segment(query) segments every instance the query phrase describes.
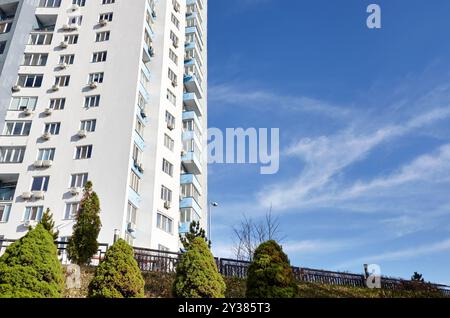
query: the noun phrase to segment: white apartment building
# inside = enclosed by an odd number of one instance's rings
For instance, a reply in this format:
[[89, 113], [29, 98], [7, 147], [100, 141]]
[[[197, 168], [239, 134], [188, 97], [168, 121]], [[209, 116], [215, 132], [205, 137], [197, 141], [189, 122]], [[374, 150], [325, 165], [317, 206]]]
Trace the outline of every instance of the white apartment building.
[[207, 187], [207, 0], [0, 0], [0, 112], [4, 119], [0, 139], [0, 239], [18, 239], [26, 233], [28, 226], [38, 222], [47, 208], [51, 210], [62, 240], [67, 240], [71, 233], [84, 185], [89, 179], [100, 198], [102, 228], [98, 242], [111, 244], [116, 233], [136, 247], [177, 251], [180, 247], [178, 234], [186, 232], [191, 221], [200, 220], [203, 227], [207, 227], [208, 212]]

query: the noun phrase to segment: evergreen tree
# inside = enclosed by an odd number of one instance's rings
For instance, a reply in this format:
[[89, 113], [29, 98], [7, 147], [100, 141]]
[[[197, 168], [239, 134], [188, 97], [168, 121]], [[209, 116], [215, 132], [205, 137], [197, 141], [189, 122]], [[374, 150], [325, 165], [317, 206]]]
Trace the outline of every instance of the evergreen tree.
[[203, 237], [195, 237], [190, 243], [185, 253], [181, 256], [181, 260], [176, 269], [176, 278], [173, 287], [173, 294], [179, 298], [224, 298], [226, 287], [223, 277], [219, 273], [214, 258]]
[[411, 278], [411, 281], [420, 282], [424, 282], [424, 280], [423, 275], [417, 272], [414, 272], [414, 274]]
[[31, 230], [23, 237], [8, 247], [3, 255], [0, 259], [0, 298], [60, 298], [63, 291], [64, 283], [63, 269], [57, 256], [57, 248], [50, 233], [44, 228], [42, 224], [38, 224], [36, 228]]
[[190, 229], [189, 232], [183, 235], [180, 234], [180, 240], [184, 248], [187, 250], [190, 245], [194, 240], [194, 239], [198, 237], [203, 239], [207, 243], [209, 248], [211, 248], [211, 243], [212, 242], [207, 239], [205, 230], [200, 227], [200, 222], [193, 221], [190, 225]]
[[73, 234], [68, 243], [68, 256], [71, 261], [79, 265], [86, 265], [90, 263], [91, 259], [98, 251], [98, 244], [97, 240], [101, 227], [101, 222], [99, 214], [100, 212], [100, 204], [98, 196], [93, 190], [93, 186], [90, 181], [85, 184], [83, 197], [80, 203], [80, 205], [76, 219], [76, 223], [73, 228]]
[[115, 244], [110, 247], [106, 253], [105, 258], [96, 269], [95, 275], [89, 286], [89, 297], [96, 298], [140, 298], [144, 297], [144, 287], [145, 283], [142, 274], [134, 257], [134, 253], [132, 248], [128, 243], [120, 238]]
[[247, 287], [246, 297], [250, 298], [292, 298], [296, 296], [298, 289], [288, 257], [283, 251], [281, 246], [272, 240], [261, 244], [255, 251], [253, 260], [248, 270]]
[[59, 231], [54, 231], [55, 223], [52, 216], [50, 209], [47, 209], [44, 213], [40, 222], [43, 226], [52, 236], [54, 241], [55, 241], [58, 239], [59, 235]]

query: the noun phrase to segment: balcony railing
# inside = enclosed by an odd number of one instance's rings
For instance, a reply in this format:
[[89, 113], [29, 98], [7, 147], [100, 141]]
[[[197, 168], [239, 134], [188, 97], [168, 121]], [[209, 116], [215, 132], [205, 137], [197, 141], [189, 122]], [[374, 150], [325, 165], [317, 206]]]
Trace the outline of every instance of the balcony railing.
[[0, 201], [2, 202], [13, 201], [15, 192], [15, 188], [9, 187], [5, 187], [7, 188], [0, 188]]

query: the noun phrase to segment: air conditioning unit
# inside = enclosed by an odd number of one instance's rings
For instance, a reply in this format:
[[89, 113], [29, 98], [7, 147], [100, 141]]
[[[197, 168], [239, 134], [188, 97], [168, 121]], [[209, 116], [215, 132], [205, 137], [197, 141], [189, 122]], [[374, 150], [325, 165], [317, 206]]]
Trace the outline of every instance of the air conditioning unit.
[[178, 41], [173, 41], [173, 46], [176, 48], [180, 47], [179, 46]]
[[129, 222], [127, 225], [127, 231], [131, 233], [137, 232], [136, 231], [136, 226], [133, 222]]
[[175, 124], [173, 123], [168, 123], [167, 126], [169, 130], [174, 130], [175, 128]]
[[27, 109], [24, 110], [24, 115], [26, 116], [30, 116], [34, 114], [32, 113], [34, 113], [32, 109], [27, 108]]
[[140, 111], [142, 117], [145, 118], [147, 118], [148, 114], [147, 116], [147, 112], [146, 109], [141, 109], [141, 113]]
[[53, 165], [53, 161], [51, 160], [43, 160], [42, 163], [42, 167], [44, 168], [48, 168], [52, 166]]
[[79, 5], [77, 4], [73, 4], [71, 8], [70, 8], [72, 12], [77, 11], [79, 9]]
[[64, 24], [62, 27], [62, 29], [67, 31], [71, 29], [70, 25], [68, 24]]
[[99, 24], [102, 26], [106, 26], [108, 22], [108, 20], [104, 19], [103, 19], [99, 21]]
[[23, 194], [22, 192], [21, 198], [25, 200], [28, 200], [32, 198], [32, 193], [30, 192], [24, 192]]
[[143, 164], [141, 163], [139, 163], [137, 169], [138, 167], [138, 169], [141, 173], [145, 173], [144, 172]]
[[51, 138], [51, 134], [49, 132], [45, 132], [42, 136], [42, 139], [46, 140], [50, 140]]
[[170, 209], [171, 208], [171, 204], [170, 201], [165, 201], [164, 204], [164, 208], [166, 209]]
[[[58, 69], [62, 70], [67, 68], [68, 66], [68, 64], [66, 63], [62, 63], [58, 64]], [[62, 42], [65, 43], [67, 42]]]
[[33, 228], [37, 226], [38, 222], [34, 220], [25, 220], [23, 224], [24, 227], [33, 227]]
[[36, 200], [41, 200], [45, 198], [45, 192], [43, 191], [36, 191], [34, 192], [33, 193], [33, 198], [38, 199]]
[[71, 187], [70, 189], [70, 193], [75, 196], [76, 194], [77, 196], [80, 192], [80, 188], [76, 187]]
[[181, 156], [184, 156], [188, 153], [184, 150], [181, 151]]
[[152, 48], [151, 46], [148, 50], [151, 57], [154, 57], [155, 54], [153, 46]]
[[64, 49], [65, 48], [67, 48], [69, 44], [68, 43], [67, 41], [63, 41], [60, 43], [60, 47]]
[[79, 130], [77, 134], [79, 138], [83, 138], [87, 137], [87, 131], [85, 130]]
[[98, 87], [98, 83], [94, 81], [95, 82], [90, 82], [89, 84], [89, 88], [92, 89], [96, 89]]
[[52, 91], [59, 91], [59, 87], [60, 89], [59, 85], [56, 85], [56, 84], [52, 86]]
[[64, 24], [62, 28], [63, 28], [64, 31], [74, 31], [78, 30], [79, 26], [76, 24]]
[[45, 115], [49, 116], [53, 113], [53, 109], [48, 107], [46, 109], [45, 107], [44, 113]]
[[38, 160], [34, 162], [33, 166], [36, 168], [41, 168], [43, 166], [43, 162], [42, 160]]
[[17, 85], [15, 85], [12, 87], [12, 91], [15, 92], [19, 92], [21, 90], [21, 86]]
[[177, 81], [175, 80], [172, 81], [172, 86], [175, 87], [179, 86], [178, 85]]
[[152, 10], [152, 17], [155, 18], [157, 17], [157, 14], [155, 10]]

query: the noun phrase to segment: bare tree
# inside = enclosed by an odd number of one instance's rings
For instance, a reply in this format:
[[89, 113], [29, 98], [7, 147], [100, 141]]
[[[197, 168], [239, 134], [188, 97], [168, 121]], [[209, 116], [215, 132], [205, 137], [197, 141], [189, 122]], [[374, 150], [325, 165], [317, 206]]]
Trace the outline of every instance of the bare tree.
[[253, 255], [256, 249], [260, 244], [269, 240], [274, 240], [280, 242], [285, 239], [281, 235], [280, 225], [278, 217], [274, 217], [272, 213], [272, 206], [269, 211], [265, 216], [263, 220], [257, 221], [251, 218], [249, 218], [244, 214], [242, 220], [239, 225], [233, 227], [233, 230], [235, 238], [235, 243], [234, 252], [237, 259], [250, 261], [253, 259]]

